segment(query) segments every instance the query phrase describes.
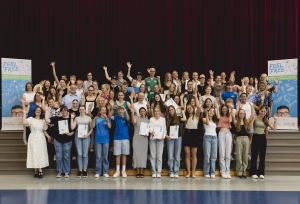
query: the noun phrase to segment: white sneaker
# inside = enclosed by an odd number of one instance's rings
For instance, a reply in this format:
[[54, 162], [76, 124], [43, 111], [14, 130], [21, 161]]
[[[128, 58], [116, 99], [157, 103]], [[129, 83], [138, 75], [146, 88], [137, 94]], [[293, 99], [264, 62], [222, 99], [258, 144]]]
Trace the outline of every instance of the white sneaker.
[[108, 174], [104, 174], [102, 175], [106, 178], [109, 178], [109, 175]]
[[95, 178], [99, 178], [100, 175], [99, 174], [95, 174]]
[[248, 161], [251, 161], [251, 155], [248, 155]]
[[229, 174], [227, 174], [227, 178], [230, 179], [231, 179], [231, 175]]
[[127, 178], [127, 174], [126, 171], [122, 171], [122, 176], [123, 178]]
[[56, 177], [57, 178], [61, 178], [61, 174], [59, 172]]
[[258, 176], [256, 175], [252, 175], [253, 180], [254, 179], [258, 179]]
[[72, 158], [73, 161], [77, 159], [76, 158], [74, 155]]
[[232, 157], [231, 155], [231, 160], [234, 161], [233, 155]]
[[170, 174], [169, 176], [170, 178], [174, 178], [174, 174]]
[[116, 178], [120, 176], [120, 172], [118, 171], [117, 170], [113, 176], [113, 178]]
[[264, 179], [265, 178], [264, 175], [260, 175], [259, 177], [260, 179]]
[[222, 174], [222, 178], [225, 179], [227, 179], [227, 174]]
[[211, 178], [214, 179], [215, 179], [215, 175], [211, 175]]
[[56, 155], [54, 155], [53, 161], [56, 161]]
[[152, 178], [156, 178], [157, 176], [154, 172], [152, 175]]
[[161, 178], [161, 174], [159, 173], [157, 173], [157, 178]]
[[65, 178], [69, 178], [69, 174], [67, 173], [65, 173]]
[[210, 175], [204, 175], [205, 178], [210, 178]]
[[175, 174], [177, 175], [174, 175], [174, 178], [179, 178], [179, 175]]

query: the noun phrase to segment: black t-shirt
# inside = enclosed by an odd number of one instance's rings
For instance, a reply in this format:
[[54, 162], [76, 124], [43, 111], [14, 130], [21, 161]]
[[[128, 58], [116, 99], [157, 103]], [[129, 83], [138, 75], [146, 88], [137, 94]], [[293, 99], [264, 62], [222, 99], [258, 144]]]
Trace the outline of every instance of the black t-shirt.
[[201, 96], [205, 95], [205, 87], [207, 86], [203, 85], [205, 86], [197, 85], [198, 92], [202, 95]]
[[246, 132], [244, 125], [241, 125], [241, 129], [240, 132], [236, 131], [236, 127], [234, 125], [235, 128], [237, 138], [239, 136], [249, 136], [248, 132]]
[[92, 111], [91, 113], [93, 117], [93, 118], [97, 116], [99, 112], [99, 107], [95, 107]]
[[56, 117], [52, 117], [54, 118], [50, 118], [51, 122], [52, 125], [53, 123], [53, 127], [51, 127], [52, 131], [51, 129], [52, 134], [51, 136], [55, 138], [58, 142], [62, 143], [66, 143], [72, 141], [74, 137], [75, 134], [71, 135], [73, 136], [69, 136], [65, 134], [59, 134], [58, 121], [60, 121], [64, 120], [68, 123], [69, 133], [73, 132], [75, 133], [76, 127], [73, 131], [71, 128], [71, 118], [69, 117], [70, 118]]
[[77, 118], [80, 114], [79, 111], [79, 110], [78, 108], [75, 112], [73, 109], [69, 109], [68, 111], [71, 116], [71, 112], [72, 114], [74, 112]]
[[110, 90], [114, 91], [115, 97], [116, 100], [117, 98], [118, 93], [120, 90], [119, 86], [113, 87], [110, 85]]

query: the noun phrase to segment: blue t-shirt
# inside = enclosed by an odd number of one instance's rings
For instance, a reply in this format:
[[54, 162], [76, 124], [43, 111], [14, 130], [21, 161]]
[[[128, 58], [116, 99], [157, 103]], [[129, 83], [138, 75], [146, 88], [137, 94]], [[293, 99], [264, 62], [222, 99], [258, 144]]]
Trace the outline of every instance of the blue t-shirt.
[[126, 120], [126, 116], [120, 117], [119, 115], [115, 115], [114, 117], [115, 125], [114, 140], [126, 140], [128, 139], [129, 141], [128, 126], [128, 122]]
[[233, 91], [229, 92], [230, 91], [226, 91], [222, 93], [221, 96], [222, 99], [225, 103], [226, 101], [226, 99], [231, 98], [233, 100], [234, 108], [235, 110], [236, 108], [236, 99], [239, 99], [237, 94]]
[[109, 137], [109, 131], [106, 120], [104, 118], [100, 118], [100, 117], [94, 122], [95, 124], [95, 143], [105, 144], [110, 142]]
[[[134, 91], [136, 95], [137, 94], [140, 92], [139, 87], [134, 87]], [[128, 87], [126, 92], [131, 93], [132, 89], [132, 87]]]
[[29, 104], [30, 106], [28, 111], [27, 118], [32, 117], [33, 111], [34, 113], [35, 108], [40, 107], [34, 103], [36, 102], [30, 102]]

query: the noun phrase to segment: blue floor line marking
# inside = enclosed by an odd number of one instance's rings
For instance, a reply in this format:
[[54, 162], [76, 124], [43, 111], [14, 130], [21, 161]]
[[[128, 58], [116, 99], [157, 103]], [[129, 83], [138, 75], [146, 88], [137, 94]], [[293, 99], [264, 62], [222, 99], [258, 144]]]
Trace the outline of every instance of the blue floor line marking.
[[47, 204], [62, 203], [66, 204], [70, 203], [75, 204], [101, 203], [118, 204], [134, 204], [149, 203], [153, 204], [168, 203], [172, 204], [183, 203], [197, 203], [206, 204], [204, 203], [228, 204], [232, 203], [237, 204], [241, 203], [244, 204], [268, 204], [266, 203], [275, 204], [279, 203], [290, 204], [295, 204], [300, 203], [300, 192], [294, 191], [230, 191], [208, 190], [122, 190], [106, 190], [86, 189], [78, 190], [70, 189], [72, 190], [63, 189], [61, 190], [0, 190], [0, 204]]

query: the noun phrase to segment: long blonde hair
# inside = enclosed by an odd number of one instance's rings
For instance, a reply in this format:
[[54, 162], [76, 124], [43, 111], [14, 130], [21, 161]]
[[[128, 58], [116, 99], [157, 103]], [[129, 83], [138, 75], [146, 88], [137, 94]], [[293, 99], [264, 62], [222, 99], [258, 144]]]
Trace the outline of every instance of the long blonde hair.
[[[239, 109], [237, 116], [236, 131], [239, 132], [242, 130], [241, 125], [241, 120], [239, 116], [240, 111], [244, 111], [245, 115], [246, 113], [244, 109]], [[246, 114], [245, 117], [243, 119], [244, 127], [246, 132], [249, 132], [250, 129], [248, 120], [246, 118]]]

